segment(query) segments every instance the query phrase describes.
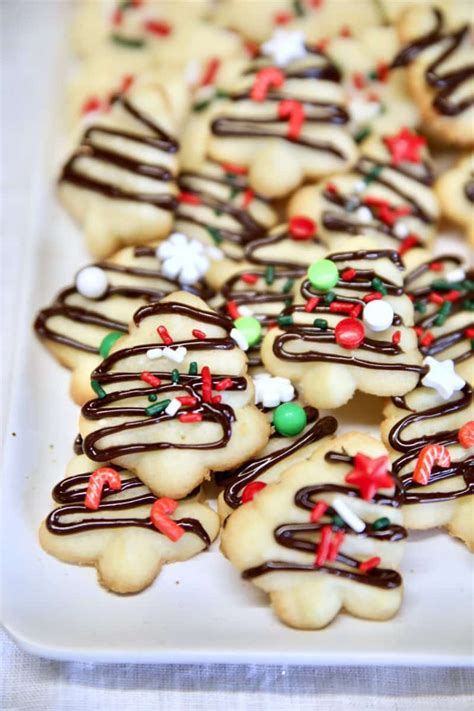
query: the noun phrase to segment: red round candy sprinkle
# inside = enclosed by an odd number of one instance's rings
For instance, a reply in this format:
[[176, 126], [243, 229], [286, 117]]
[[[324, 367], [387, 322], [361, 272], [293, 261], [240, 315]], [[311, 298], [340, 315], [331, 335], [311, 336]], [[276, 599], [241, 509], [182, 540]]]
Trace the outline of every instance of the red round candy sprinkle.
[[356, 349], [361, 345], [365, 337], [365, 328], [362, 322], [357, 319], [348, 317], [342, 320], [337, 324], [334, 331], [336, 343], [340, 346], [347, 349]]
[[316, 223], [311, 218], [303, 216], [295, 216], [289, 219], [289, 232], [293, 239], [298, 240], [303, 240], [312, 239], [316, 233]]
[[252, 501], [256, 494], [267, 486], [267, 484], [263, 482], [257, 482], [253, 482], [245, 486], [242, 493], [242, 503], [246, 503]]
[[458, 438], [460, 443], [463, 448], [467, 449], [474, 445], [474, 421], [469, 421], [463, 425], [460, 429], [458, 433]]

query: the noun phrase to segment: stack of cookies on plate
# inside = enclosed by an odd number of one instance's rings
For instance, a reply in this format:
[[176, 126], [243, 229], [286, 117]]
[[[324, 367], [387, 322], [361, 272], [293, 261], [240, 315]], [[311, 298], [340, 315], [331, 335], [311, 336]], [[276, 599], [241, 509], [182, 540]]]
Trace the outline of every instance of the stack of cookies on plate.
[[[95, 262], [83, 267], [34, 321], [37, 335], [60, 363], [71, 370], [71, 396], [80, 408], [73, 458], [53, 492], [54, 507], [39, 529], [42, 548], [65, 562], [96, 566], [101, 585], [116, 593], [136, 593], [154, 582], [164, 564], [188, 559], [205, 551], [220, 534], [222, 552], [246, 579], [268, 593], [276, 615], [289, 626], [308, 629], [324, 628], [341, 610], [362, 618], [382, 620], [393, 616], [401, 605], [403, 545], [412, 530], [442, 527], [473, 549], [474, 422], [472, 418], [474, 282], [458, 235], [453, 237], [453, 252], [442, 253], [437, 239], [441, 219], [452, 222], [473, 243], [474, 56], [469, 3], [445, 0], [436, 4], [359, 0], [356, 13], [345, 0], [181, 1], [81, 2], [72, 37], [81, 63], [68, 95], [72, 147], [58, 173], [58, 197], [80, 227]], [[379, 438], [366, 433], [364, 410], [383, 398]], [[354, 398], [351, 419], [347, 427], [347, 403]]]

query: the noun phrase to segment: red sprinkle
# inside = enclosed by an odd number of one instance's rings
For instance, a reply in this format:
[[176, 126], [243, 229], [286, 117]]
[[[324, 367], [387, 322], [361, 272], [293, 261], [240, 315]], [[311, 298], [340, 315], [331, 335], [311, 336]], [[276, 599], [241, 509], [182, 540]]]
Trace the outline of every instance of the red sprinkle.
[[222, 162], [221, 166], [225, 172], [238, 175], [246, 175], [248, 172], [248, 167], [243, 165], [236, 164], [228, 162]]
[[221, 61], [218, 57], [214, 57], [209, 60], [207, 64], [203, 74], [200, 80], [199, 85], [201, 87], [205, 86], [210, 85], [214, 82], [221, 63]]
[[206, 333], [198, 329], [193, 329], [192, 332], [192, 334], [195, 338], [200, 339], [206, 339]]
[[433, 262], [429, 265], [429, 269], [432, 271], [439, 272], [443, 270], [443, 264], [440, 262]]
[[442, 467], [450, 467], [451, 459], [449, 451], [444, 445], [431, 444], [422, 448], [419, 454], [413, 475], [413, 481], [422, 485], [426, 485], [429, 482], [432, 469], [435, 463]]
[[466, 328], [464, 332], [464, 336], [469, 339], [473, 339], [474, 337], [474, 328], [472, 327], [468, 327], [470, 328]]
[[340, 548], [344, 540], [345, 536], [345, 532], [339, 529], [334, 535], [331, 541], [328, 556], [328, 561], [335, 561], [337, 557]]
[[342, 319], [335, 327], [334, 332], [336, 342], [340, 347], [348, 349], [357, 349], [362, 343], [365, 337], [365, 327], [361, 321], [353, 318]]
[[444, 298], [439, 294], [435, 292], [431, 292], [428, 298], [430, 302], [435, 304], [440, 305], [444, 303]]
[[140, 379], [153, 387], [157, 387], [161, 385], [161, 380], [157, 377], [147, 371], [143, 371], [140, 375]]
[[414, 235], [408, 235], [401, 243], [398, 251], [400, 256], [402, 256], [407, 252], [418, 244], [418, 238]]
[[274, 15], [274, 23], [277, 25], [284, 25], [289, 23], [292, 19], [292, 14], [288, 12], [281, 12]]
[[116, 8], [113, 13], [111, 18], [112, 24], [116, 27], [120, 26], [122, 24], [123, 20], [123, 13], [121, 9], [120, 8]]
[[149, 20], [144, 23], [145, 30], [149, 32], [158, 36], [167, 36], [171, 34], [172, 30], [171, 26], [167, 22], [163, 21], [155, 20]]
[[163, 497], [154, 502], [150, 514], [150, 518], [153, 525], [162, 533], [174, 542], [178, 541], [184, 534], [184, 529], [176, 523], [173, 519], [169, 518], [169, 514], [173, 513], [176, 509], [178, 504], [175, 500], [167, 497]]
[[420, 340], [420, 345], [425, 347], [429, 346], [433, 342], [434, 338], [433, 334], [429, 331], [427, 331]]
[[202, 383], [202, 394], [204, 402], [210, 402], [212, 398], [212, 379], [209, 367], [207, 366], [203, 366], [201, 371]]
[[355, 277], [357, 273], [355, 269], [351, 268], [346, 268], [341, 274], [341, 279], [345, 281], [349, 281], [353, 279]]
[[332, 534], [332, 529], [330, 525], [325, 525], [321, 530], [321, 536], [317, 550], [316, 558], [315, 562], [316, 566], [321, 567], [326, 561], [328, 556], [329, 550]]
[[452, 290], [444, 294], [444, 300], [452, 302], [458, 300], [462, 293], [456, 290]]
[[85, 507], [92, 510], [97, 510], [99, 507], [104, 485], [107, 484], [109, 488], [115, 491], [119, 491], [121, 488], [121, 481], [120, 474], [114, 469], [110, 467], [101, 467], [93, 472], [89, 477], [84, 504]]
[[363, 302], [368, 303], [374, 300], [377, 300], [382, 298], [382, 294], [379, 292], [371, 292], [363, 297]]
[[474, 445], [474, 419], [464, 424], [460, 429], [458, 433], [458, 438], [460, 443], [462, 447], [466, 449]]
[[199, 422], [203, 420], [202, 414], [198, 413], [184, 413], [179, 416], [178, 420], [184, 423], [192, 423]]
[[356, 304], [352, 309], [350, 313], [350, 316], [353, 318], [357, 318], [359, 317], [362, 310], [362, 305], [360, 304]]
[[194, 205], [198, 205], [202, 203], [200, 196], [187, 192], [180, 192], [177, 197], [180, 203], [190, 204]]
[[176, 399], [184, 406], [192, 406], [196, 405], [198, 401], [196, 397], [190, 396], [181, 396], [177, 398]]
[[324, 514], [328, 508], [328, 504], [324, 501], [320, 500], [314, 506], [311, 511], [310, 516], [310, 521], [313, 523], [318, 523], [321, 518]]
[[352, 32], [350, 28], [346, 25], [345, 25], [341, 27], [339, 34], [342, 38], [343, 37], [347, 38], [352, 36]]
[[394, 332], [392, 336], [392, 343], [393, 345], [397, 345], [400, 343], [401, 337], [401, 332], [402, 331], [398, 330]]
[[250, 40], [245, 40], [243, 43], [244, 48], [250, 57], [256, 57], [259, 53], [259, 47], [258, 43], [255, 42]]
[[337, 189], [336, 185], [332, 182], [328, 182], [325, 187], [325, 190], [330, 193], [337, 193]]
[[377, 77], [380, 82], [385, 82], [387, 81], [390, 69], [388, 64], [384, 62], [379, 62], [376, 69], [377, 73]]
[[271, 88], [280, 88], [283, 84], [285, 80], [285, 76], [283, 72], [276, 67], [269, 67], [260, 70], [257, 72], [253, 86], [250, 93], [250, 97], [253, 101], [260, 102], [265, 100], [270, 89]]
[[127, 92], [133, 84], [135, 79], [135, 78], [133, 74], [128, 74], [123, 76], [120, 89], [120, 92], [123, 93]]
[[255, 194], [253, 190], [249, 188], [247, 189], [246, 189], [243, 195], [243, 199], [242, 206], [245, 208], [249, 207], [255, 196]]
[[157, 327], [157, 332], [160, 337], [165, 344], [166, 345], [170, 345], [174, 342], [170, 335], [166, 327], [162, 325], [161, 325]]
[[357, 89], [361, 89], [365, 87], [366, 83], [366, 81], [364, 75], [360, 72], [354, 72], [352, 75], [352, 81], [354, 85]]
[[218, 404], [221, 402], [222, 398], [220, 395], [216, 395], [211, 397], [211, 402], [214, 404]]
[[330, 38], [322, 38], [322, 39], [318, 41], [316, 45], [315, 45], [317, 50], [322, 53], [326, 52], [329, 46], [330, 42]]
[[233, 381], [231, 378], [227, 377], [219, 381], [215, 384], [215, 389], [218, 391], [223, 391], [233, 386]]
[[422, 335], [423, 331], [423, 329], [421, 327], [415, 326], [414, 329], [415, 332], [418, 337], [418, 338]]
[[244, 283], [251, 284], [255, 284], [258, 280], [258, 275], [257, 275], [246, 273], [247, 274], [242, 274], [240, 278]]
[[311, 218], [300, 215], [289, 218], [289, 233], [294, 240], [303, 240], [312, 239], [316, 233], [317, 227], [316, 223]]
[[288, 119], [288, 124], [287, 137], [294, 140], [298, 138], [305, 120], [305, 114], [303, 105], [301, 102], [294, 100], [286, 99], [279, 102], [278, 107], [278, 116], [283, 119]]
[[317, 306], [320, 300], [320, 297], [311, 297], [307, 302], [304, 307], [304, 311], [308, 313], [312, 312]]
[[324, 0], [309, 0], [309, 3], [311, 7], [316, 8], [320, 8], [323, 3]]
[[256, 481], [246, 485], [243, 490], [241, 499], [244, 504], [252, 501], [256, 494], [265, 488], [268, 485], [265, 483]]
[[86, 100], [82, 106], [81, 111], [83, 115], [94, 111], [98, 111], [101, 107], [101, 101], [96, 97], [91, 97], [90, 99]]
[[381, 562], [381, 558], [377, 556], [376, 556], [360, 563], [358, 567], [360, 571], [365, 573], [378, 566]]
[[235, 301], [228, 301], [226, 304], [226, 308], [230, 317], [234, 320], [239, 319], [240, 315], [237, 304]]
[[346, 303], [338, 301], [332, 301], [329, 307], [330, 312], [335, 313], [341, 313], [350, 314], [353, 309], [353, 303]]

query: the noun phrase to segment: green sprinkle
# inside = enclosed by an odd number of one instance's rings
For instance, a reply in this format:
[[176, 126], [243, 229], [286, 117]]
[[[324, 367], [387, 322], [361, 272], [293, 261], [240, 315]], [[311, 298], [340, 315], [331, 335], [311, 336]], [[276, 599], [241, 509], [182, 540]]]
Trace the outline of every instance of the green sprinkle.
[[210, 226], [206, 226], [206, 228], [211, 237], [216, 245], [222, 243], [223, 239], [221, 235], [219, 230], [217, 228]]
[[265, 281], [267, 285], [272, 285], [275, 279], [275, 268], [272, 266], [267, 266], [265, 270]]
[[378, 74], [376, 70], [371, 70], [368, 74], [368, 79], [373, 80], [377, 80], [378, 78]]
[[130, 48], [142, 48], [145, 44], [144, 40], [139, 38], [129, 38], [121, 36], [122, 35], [112, 34], [111, 37], [111, 41], [117, 45], [124, 46]]
[[295, 281], [294, 279], [288, 279], [283, 286], [283, 293], [286, 293], [284, 294], [291, 292], [292, 289], [294, 285]]
[[229, 93], [223, 90], [218, 88], [215, 93], [215, 97], [224, 99], [229, 97]]
[[345, 523], [343, 519], [338, 515], [334, 515], [332, 519], [332, 524], [340, 528], [344, 528], [345, 527]]
[[168, 399], [160, 401], [155, 404], [150, 406], [145, 409], [146, 414], [152, 416], [158, 414], [164, 410], [165, 410], [172, 400]]
[[378, 178], [381, 173], [383, 169], [383, 166], [381, 166], [375, 165], [363, 179], [366, 184], [368, 184], [372, 182]]
[[356, 143], [360, 143], [371, 134], [371, 130], [370, 127], [363, 127], [355, 134], [354, 139]]
[[293, 317], [290, 315], [279, 315], [277, 321], [279, 326], [288, 326], [293, 324]]
[[197, 362], [194, 361], [190, 363], [188, 373], [190, 375], [197, 375], [198, 373], [198, 366]]
[[439, 312], [440, 313], [444, 315], [448, 315], [451, 311], [452, 307], [452, 303], [448, 301], [445, 301], [441, 306]]
[[314, 326], [321, 329], [322, 330], [327, 330], [328, 326], [328, 322], [326, 319], [316, 318], [313, 322], [313, 326]]
[[151, 402], [155, 402], [157, 399], [157, 395], [153, 393], [149, 395], [148, 396], [148, 400]]
[[324, 303], [327, 305], [331, 304], [336, 298], [337, 298], [335, 293], [331, 291], [330, 291], [324, 295], [323, 298]]
[[241, 192], [241, 189], [236, 187], [232, 187], [230, 191], [229, 199], [232, 200]]
[[180, 378], [180, 373], [178, 369], [173, 369], [171, 373], [171, 379], [173, 384], [177, 384], [179, 382]]
[[470, 339], [470, 344], [471, 350], [474, 350], [474, 339]]
[[435, 319], [433, 323], [435, 326], [439, 327], [444, 325], [446, 321], [447, 317], [445, 314], [438, 314]]
[[465, 282], [461, 282], [462, 286], [462, 290], [463, 289], [467, 291], [472, 291], [474, 288], [474, 281], [467, 279], [463, 281]]
[[102, 399], [106, 396], [106, 392], [105, 391], [102, 387], [99, 382], [95, 380], [91, 380], [91, 386], [94, 391], [98, 397]]
[[464, 309], [468, 311], [474, 311], [474, 300], [470, 299], [466, 299], [463, 303], [463, 309]]
[[415, 301], [414, 308], [416, 312], [422, 313], [422, 314], [426, 312], [427, 306], [426, 302], [421, 300], [416, 302]]
[[192, 111], [195, 112], [200, 112], [204, 110], [210, 106], [212, 102], [212, 99], [207, 99], [209, 100], [205, 100], [198, 102], [194, 103], [192, 106]]
[[293, 10], [296, 16], [301, 17], [305, 16], [305, 12], [300, 0], [293, 0]]
[[99, 347], [99, 352], [102, 358], [106, 358], [109, 354], [110, 350], [115, 342], [124, 335], [122, 332], [112, 331], [105, 336], [102, 341]]
[[380, 278], [376, 277], [372, 280], [371, 284], [372, 288], [383, 295], [387, 295], [387, 290]]
[[375, 520], [372, 525], [373, 530], [383, 530], [387, 529], [390, 525], [390, 519], [387, 517], [382, 517]]

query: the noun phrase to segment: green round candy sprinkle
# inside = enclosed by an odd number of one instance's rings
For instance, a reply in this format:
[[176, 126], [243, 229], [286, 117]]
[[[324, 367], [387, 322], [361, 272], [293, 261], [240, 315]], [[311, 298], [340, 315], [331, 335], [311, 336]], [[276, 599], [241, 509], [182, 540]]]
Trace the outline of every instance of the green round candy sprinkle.
[[153, 394], [148, 395], [148, 399], [150, 402], [154, 402], [157, 401], [157, 394], [151, 393]]
[[307, 416], [305, 410], [298, 404], [289, 402], [280, 405], [274, 410], [273, 419], [273, 424], [277, 432], [282, 435], [289, 437], [297, 435], [303, 431], [307, 423]]
[[345, 523], [343, 519], [338, 515], [334, 515], [332, 519], [332, 521], [333, 525], [339, 527], [339, 528], [343, 528], [345, 527]]
[[387, 517], [382, 517], [375, 520], [372, 525], [373, 530], [382, 530], [387, 529], [390, 525], [390, 519]]
[[337, 266], [332, 260], [326, 259], [320, 259], [311, 265], [308, 271], [308, 278], [314, 288], [323, 291], [327, 291], [336, 285], [339, 279], [339, 272]]
[[257, 345], [261, 339], [262, 335], [262, 327], [260, 323], [256, 318], [249, 316], [238, 317], [234, 322], [235, 327], [241, 332], [242, 332], [246, 339], [249, 346]]
[[122, 332], [112, 331], [105, 336], [101, 343], [99, 348], [99, 352], [102, 358], [106, 358], [109, 354], [112, 347], [115, 342], [124, 335]]

